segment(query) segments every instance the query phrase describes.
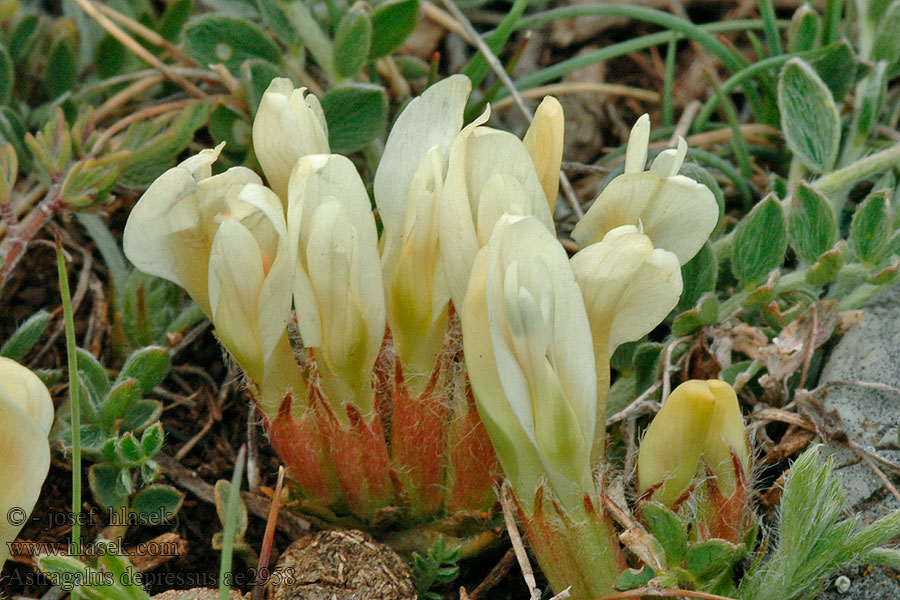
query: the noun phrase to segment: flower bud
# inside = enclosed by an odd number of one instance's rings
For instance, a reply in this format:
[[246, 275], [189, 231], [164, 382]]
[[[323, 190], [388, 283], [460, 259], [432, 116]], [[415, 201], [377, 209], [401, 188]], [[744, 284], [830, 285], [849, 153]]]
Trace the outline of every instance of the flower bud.
[[260, 184], [261, 180], [255, 173], [243, 167], [234, 167], [219, 175], [211, 176], [212, 167], [224, 144], [212, 150], [204, 150], [165, 172], [151, 184], [130, 213], [124, 232], [123, 243], [125, 255], [136, 267], [145, 272], [171, 281], [183, 287], [208, 317], [212, 315], [208, 293], [209, 276], [208, 272], [211, 247], [221, 217], [230, 215], [240, 219], [253, 218], [256, 209], [245, 204], [240, 199], [240, 190], [247, 184]]
[[634, 126], [627, 145], [624, 172], [608, 184], [573, 230], [572, 236], [582, 248], [599, 241], [611, 230], [622, 225], [634, 225], [652, 240], [654, 247], [674, 252], [683, 266], [701, 249], [718, 220], [718, 207], [711, 191], [705, 186], [678, 174], [687, 151], [687, 144], [680, 138], [677, 148], [665, 150], [657, 156], [649, 170], [644, 170], [648, 152], [650, 125], [648, 115], [642, 115]]
[[748, 478], [750, 454], [747, 439], [736, 394], [731, 386], [719, 380], [689, 380], [675, 389], [651, 423], [641, 443], [638, 460], [638, 477], [640, 494], [650, 493], [651, 497], [670, 507], [680, 502], [689, 490], [708, 475], [700, 469], [702, 464], [715, 484], [718, 494], [726, 502]]
[[10, 359], [0, 356], [0, 479], [3, 483], [0, 497], [0, 570], [10, 554], [8, 544], [14, 541], [38, 499], [50, 462], [48, 434], [52, 425], [54, 409], [48, 390], [34, 373]]
[[326, 154], [330, 152], [327, 123], [319, 101], [314, 95], [304, 93], [307, 88], [294, 89], [292, 83], [287, 78], [274, 78], [264, 93], [252, 126], [253, 148], [269, 184], [282, 200], [286, 201], [288, 184], [291, 172], [298, 159], [311, 154]]
[[523, 139], [523, 143], [531, 157], [545, 193], [551, 214], [555, 209], [558, 194], [560, 170], [564, 145], [564, 136], [565, 120], [562, 106], [557, 99], [551, 96], [545, 96], [535, 113], [534, 118]]

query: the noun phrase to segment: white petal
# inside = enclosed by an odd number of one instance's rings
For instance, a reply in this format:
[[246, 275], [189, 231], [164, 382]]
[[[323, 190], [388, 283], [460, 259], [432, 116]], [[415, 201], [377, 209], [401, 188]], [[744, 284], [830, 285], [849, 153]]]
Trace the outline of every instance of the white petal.
[[656, 172], [664, 179], [677, 175], [685, 158], [687, 150], [687, 144], [683, 137], [679, 136], [677, 148], [665, 150], [656, 156], [652, 164], [650, 170]]
[[631, 131], [626, 148], [626, 155], [624, 169], [624, 174], [638, 173], [644, 170], [646, 163], [649, 143], [650, 125], [649, 115], [643, 114], [637, 121]]
[[[23, 525], [13, 525], [7, 516], [14, 507], [25, 511], [25, 516], [30, 515], [38, 498], [50, 465], [50, 454], [46, 428], [23, 407], [18, 398], [10, 397], [0, 390], [0, 481], [4, 482], [0, 490], [0, 571], [10, 554], [8, 543], [13, 542]], [[40, 412], [43, 419], [43, 408]]]
[[718, 207], [711, 191], [704, 185], [684, 176], [675, 176], [667, 179], [648, 204], [642, 216], [645, 233], [652, 239], [655, 247], [666, 249], [674, 253], [682, 264], [688, 262], [701, 248], [714, 228], [718, 218]]
[[613, 229], [625, 225], [638, 225], [641, 221], [648, 204], [662, 184], [662, 180], [656, 172], [640, 172], [635, 174], [621, 175], [613, 179], [603, 190], [573, 230], [571, 235], [582, 248], [601, 241], [606, 234]]
[[562, 106], [557, 99], [551, 96], [545, 96], [535, 113], [534, 118], [523, 139], [523, 143], [532, 158], [537, 173], [542, 183], [551, 213], [554, 211], [558, 193], [560, 170], [564, 145], [564, 138], [565, 120]]
[[656, 327], [676, 305], [682, 290], [682, 282], [678, 260], [671, 252], [653, 248], [651, 240], [631, 226], [624, 226], [609, 232], [603, 240], [580, 251], [571, 259], [571, 265], [583, 293], [595, 340], [609, 340], [609, 354], [621, 343], [638, 340]]
[[397, 118], [388, 137], [374, 180], [374, 197], [386, 232], [400, 231], [403, 227], [407, 196], [412, 178], [422, 159], [431, 148], [437, 146], [445, 166], [450, 147], [463, 125], [463, 114], [468, 96], [471, 91], [471, 81], [463, 75], [454, 75], [431, 86], [419, 97], [412, 100]]

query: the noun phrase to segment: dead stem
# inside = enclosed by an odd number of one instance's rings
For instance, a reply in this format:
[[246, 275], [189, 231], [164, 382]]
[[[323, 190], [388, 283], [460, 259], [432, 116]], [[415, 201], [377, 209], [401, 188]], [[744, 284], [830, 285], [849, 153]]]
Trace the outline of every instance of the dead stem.
[[199, 98], [203, 98], [207, 95], [191, 82], [171, 70], [168, 66], [147, 50], [99, 10], [92, 0], [75, 0], [81, 8], [113, 37], [140, 58], [153, 67], [166, 77], [181, 87], [192, 96]]
[[504, 485], [501, 489], [499, 495], [506, 527], [517, 559], [528, 589], [531, 600], [540, 600], [541, 594], [537, 586], [535, 577], [523, 543], [519, 532], [516, 525], [510, 498], [510, 492], [508, 486]]
[[705, 600], [734, 600], [730, 598], [700, 591], [679, 589], [663, 589], [659, 588], [643, 587], [602, 597], [596, 600], [624, 600], [632, 598], [639, 598], [643, 596], [677, 598], [684, 597]]
[[165, 50], [168, 54], [188, 67], [196, 68], [199, 65], [175, 46], [156, 32], [139, 23], [108, 6], [102, 3], [96, 3], [95, 5], [98, 10], [127, 29], [140, 36], [149, 42]]
[[[645, 90], [624, 85], [592, 82], [566, 82], [546, 85], [533, 88], [520, 92], [523, 98], [536, 99], [548, 95], [556, 95], [586, 93], [595, 93], [610, 96], [626, 96], [650, 102], [660, 102], [660, 96], [657, 92]], [[492, 108], [496, 110], [505, 109], [513, 105], [515, 101], [512, 97], [506, 97], [492, 103]]]

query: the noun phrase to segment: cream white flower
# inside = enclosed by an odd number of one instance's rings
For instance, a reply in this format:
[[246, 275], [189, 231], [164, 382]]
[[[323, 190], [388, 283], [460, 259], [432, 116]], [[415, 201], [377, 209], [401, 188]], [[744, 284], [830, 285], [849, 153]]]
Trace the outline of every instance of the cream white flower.
[[382, 259], [388, 320], [401, 360], [410, 372], [430, 372], [434, 357], [441, 345], [446, 324], [446, 310], [449, 297], [439, 253], [439, 207], [450, 146], [462, 128], [465, 105], [471, 89], [471, 81], [463, 75], [454, 75], [430, 87], [419, 97], [412, 100], [399, 116], [390, 133], [374, 181], [374, 195], [383, 226], [383, 250]]
[[570, 264], [583, 294], [591, 329], [598, 385], [597, 396], [598, 427], [594, 444], [594, 457], [600, 459], [605, 445], [605, 419], [610, 378], [609, 361], [616, 347], [625, 342], [638, 340], [658, 325], [677, 304], [683, 288], [679, 261], [672, 252], [653, 247], [651, 240], [632, 226], [622, 226], [608, 232], [601, 242], [587, 246], [572, 257]]
[[208, 271], [211, 246], [221, 217], [229, 215], [242, 220], [255, 218], [256, 209], [239, 201], [241, 189], [248, 184], [261, 184], [261, 179], [250, 170], [242, 167], [234, 167], [221, 174], [212, 176], [212, 167], [224, 144], [212, 150], [204, 150], [164, 173], [149, 187], [132, 210], [125, 227], [123, 243], [126, 256], [140, 270], [172, 281], [185, 288], [206, 315], [211, 316], [208, 292]]
[[[533, 217], [504, 216], [499, 219], [487, 245], [478, 256], [462, 315], [466, 361], [480, 413], [489, 428], [502, 431], [497, 450], [505, 468], [510, 465], [519, 481], [514, 480], [518, 498], [533, 497], [535, 465], [523, 465], [521, 461], [536, 455], [549, 485], [566, 508], [580, 507], [585, 493], [594, 493], [589, 460], [596, 419], [596, 381], [589, 323], [581, 295], [563, 248], [545, 225]], [[522, 447], [524, 437], [533, 449]]]
[[[0, 479], [3, 483], [0, 494], [0, 570], [9, 556], [9, 543], [14, 541], [37, 501], [50, 464], [50, 454], [48, 436], [53, 421], [54, 409], [48, 390], [34, 373], [11, 359], [0, 357]], [[14, 514], [14, 508], [22, 511]]]
[[718, 218], [718, 208], [712, 192], [705, 186], [678, 174], [688, 148], [684, 140], [680, 139], [677, 148], [665, 150], [657, 156], [649, 170], [644, 170], [648, 150], [650, 126], [649, 117], [644, 114], [633, 127], [627, 146], [624, 173], [613, 179], [598, 196], [591, 207], [572, 232], [572, 237], [583, 247], [598, 242], [611, 230], [623, 225], [634, 225], [651, 239], [654, 246], [673, 252], [684, 265], [698, 252], [714, 228]]
[[274, 78], [264, 93], [252, 126], [252, 137], [254, 151], [271, 187], [282, 199], [286, 200], [289, 177], [297, 160], [304, 156], [314, 154], [326, 154], [330, 152], [327, 123], [319, 101], [314, 95], [306, 94], [306, 88], [294, 89], [293, 84], [287, 78]]
[[385, 332], [385, 311], [376, 226], [365, 188], [351, 160], [339, 155], [312, 155], [300, 159], [294, 169], [289, 185], [288, 223], [289, 251], [297, 257], [294, 285], [294, 300], [300, 332], [305, 346], [316, 348], [316, 357], [326, 385], [347, 386], [344, 390], [330, 389], [329, 398], [338, 403], [353, 400], [364, 415], [374, 410], [370, 376]]
[[212, 319], [216, 327], [217, 336], [235, 357], [252, 380], [262, 381], [266, 366], [278, 343], [283, 343], [290, 313], [295, 257], [290, 254], [285, 220], [279, 198], [270, 189], [258, 184], [248, 184], [241, 187], [232, 203], [245, 208], [245, 215], [221, 216], [210, 251], [208, 288]]
[[475, 256], [480, 248], [486, 245], [496, 222], [504, 214], [535, 216], [549, 232], [555, 230], [552, 216], [542, 184], [535, 170], [535, 166], [524, 144], [513, 134], [483, 126], [489, 115], [489, 109], [477, 119], [464, 128], [454, 142], [451, 148], [440, 208], [440, 236], [447, 242], [441, 245], [441, 254], [451, 298], [457, 307], [462, 304]]

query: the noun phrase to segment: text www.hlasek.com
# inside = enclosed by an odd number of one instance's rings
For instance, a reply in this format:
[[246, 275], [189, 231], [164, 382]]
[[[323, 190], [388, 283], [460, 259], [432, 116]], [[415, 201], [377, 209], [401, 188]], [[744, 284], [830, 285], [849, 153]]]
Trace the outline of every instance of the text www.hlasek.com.
[[[107, 540], [97, 544], [89, 543], [84, 543], [76, 550], [70, 541], [62, 543], [26, 541], [6, 542], [11, 556], [36, 556], [40, 555], [63, 556], [82, 555], [97, 556], [108, 553], [117, 554], [123, 554], [121, 540], [112, 542]], [[149, 541], [137, 545], [133, 551], [140, 555], [171, 557], [179, 556], [179, 543], [172, 541], [166, 542], [159, 542]]]

